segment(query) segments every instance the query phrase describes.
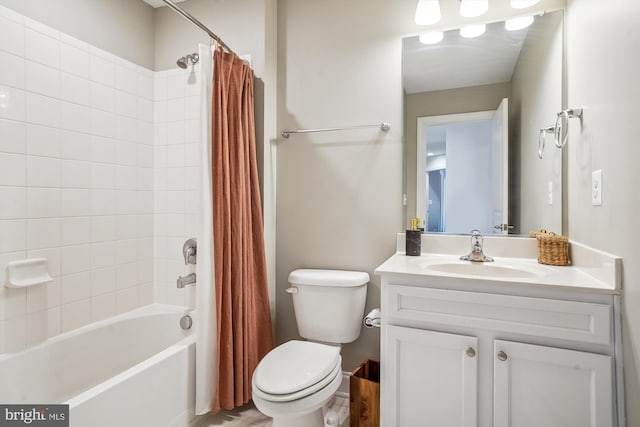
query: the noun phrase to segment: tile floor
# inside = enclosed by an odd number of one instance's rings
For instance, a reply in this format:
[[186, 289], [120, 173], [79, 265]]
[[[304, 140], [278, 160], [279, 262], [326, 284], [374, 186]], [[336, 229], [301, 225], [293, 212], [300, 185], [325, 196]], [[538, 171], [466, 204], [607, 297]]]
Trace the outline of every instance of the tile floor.
[[[244, 407], [214, 415], [210, 415], [198, 421], [193, 427], [216, 427], [220, 426], [231, 427], [271, 427], [272, 423], [270, 418], [262, 414], [251, 404]], [[339, 420], [339, 427], [348, 427], [349, 423], [349, 403], [348, 398], [336, 396], [329, 404], [328, 408], [332, 409], [338, 414]]]

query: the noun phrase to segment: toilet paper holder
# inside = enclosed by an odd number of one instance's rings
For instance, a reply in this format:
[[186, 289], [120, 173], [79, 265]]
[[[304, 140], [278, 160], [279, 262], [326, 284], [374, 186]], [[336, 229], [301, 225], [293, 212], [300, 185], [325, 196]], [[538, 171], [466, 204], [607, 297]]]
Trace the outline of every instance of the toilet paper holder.
[[381, 326], [381, 312], [379, 308], [376, 308], [372, 310], [363, 318], [363, 323], [366, 328], [380, 328]]

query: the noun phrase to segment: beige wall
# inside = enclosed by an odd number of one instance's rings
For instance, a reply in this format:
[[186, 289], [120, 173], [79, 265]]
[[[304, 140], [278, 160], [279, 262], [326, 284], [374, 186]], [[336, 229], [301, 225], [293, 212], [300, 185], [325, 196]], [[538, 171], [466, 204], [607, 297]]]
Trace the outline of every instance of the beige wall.
[[[279, 4], [279, 86], [278, 121], [279, 129], [316, 128], [391, 122], [391, 132], [383, 133], [376, 129], [292, 136], [278, 141], [277, 234], [277, 341], [281, 342], [298, 337], [291, 297], [286, 292], [288, 273], [297, 268], [328, 268], [367, 271], [371, 276], [368, 294], [367, 310], [379, 306], [380, 297], [379, 278], [373, 275], [374, 268], [395, 252], [395, 233], [401, 230], [402, 144], [401, 34], [399, 29], [405, 17], [385, 0], [303, 2], [296, 0], [281, 0]], [[360, 339], [343, 347], [343, 369], [350, 370], [367, 357], [379, 358], [379, 329], [363, 329]]]
[[405, 113], [406, 169], [405, 192], [408, 196], [406, 210], [406, 220], [415, 217], [416, 205], [416, 155], [417, 117], [465, 113], [479, 111], [495, 110], [503, 98], [508, 98], [510, 93], [510, 83], [495, 84], [412, 94], [405, 94]]
[[[265, 35], [266, 31], [265, 10], [267, 4], [266, 0], [222, 0], [218, 1], [204, 0], [188, 0], [178, 5], [196, 18], [222, 39], [232, 49], [239, 55], [251, 54], [252, 66], [258, 77], [263, 77], [265, 70]], [[177, 59], [188, 53], [196, 52], [198, 43], [209, 44], [209, 38], [207, 34], [167, 7], [161, 7], [156, 10], [155, 17], [155, 70], [162, 70], [175, 68]]]
[[[572, 120], [568, 145], [568, 215], [570, 238], [623, 257], [623, 346], [624, 350], [627, 421], [629, 427], [640, 426], [640, 264], [637, 259], [640, 230], [638, 223], [640, 200], [637, 185], [640, 181], [640, 148], [637, 123], [640, 116], [640, 83], [637, 75], [640, 68], [640, 58], [637, 54], [640, 43], [640, 29], [637, 24], [640, 13], [640, 3], [636, 0], [569, 0], [567, 12], [567, 70], [569, 107], [584, 107], [584, 121]], [[602, 168], [602, 207], [591, 206], [591, 172]]]
[[154, 70], [154, 8], [139, 0], [0, 0], [0, 4], [69, 35], [149, 69]]
[[[563, 12], [557, 12], [539, 17], [531, 27], [515, 68], [511, 83], [509, 132], [510, 136], [510, 222], [518, 228], [514, 232], [525, 234], [532, 230], [544, 229], [558, 233], [562, 233], [562, 151], [555, 147], [552, 135], [547, 135], [542, 160], [538, 156], [538, 138], [539, 128], [554, 125], [557, 111], [562, 110]], [[553, 205], [548, 204], [548, 182], [553, 184]]]
[[[209, 43], [208, 35], [165, 6], [155, 9], [140, 0], [55, 0], [55, 8], [51, 0], [0, 0], [0, 4], [79, 39], [152, 70], [163, 70], [174, 68], [177, 59], [187, 53], [196, 52], [198, 43]], [[269, 0], [258, 1], [248, 0], [226, 1], [190, 0], [178, 4], [211, 29], [239, 54], [251, 54], [253, 67], [259, 77], [265, 74], [265, 35], [267, 31], [265, 18], [267, 5], [274, 11], [276, 2]]]

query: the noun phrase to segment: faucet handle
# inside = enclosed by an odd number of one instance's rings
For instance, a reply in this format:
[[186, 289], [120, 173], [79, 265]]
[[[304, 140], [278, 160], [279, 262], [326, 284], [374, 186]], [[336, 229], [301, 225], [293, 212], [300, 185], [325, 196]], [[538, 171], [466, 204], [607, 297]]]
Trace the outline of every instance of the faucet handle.
[[483, 240], [483, 237], [480, 231], [476, 229], [475, 229], [471, 231], [471, 239], [472, 247], [479, 248], [481, 249]]
[[195, 238], [190, 238], [184, 243], [183, 248], [183, 254], [185, 262], [185, 265], [196, 264], [197, 248], [197, 242]]

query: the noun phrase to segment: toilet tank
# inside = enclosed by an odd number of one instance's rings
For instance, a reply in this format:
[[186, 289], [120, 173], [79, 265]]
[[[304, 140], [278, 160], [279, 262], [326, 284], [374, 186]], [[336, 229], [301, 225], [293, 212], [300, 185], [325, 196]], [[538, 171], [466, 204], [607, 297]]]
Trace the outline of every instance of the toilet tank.
[[288, 290], [292, 295], [297, 325], [300, 336], [312, 341], [340, 344], [348, 343], [357, 339], [360, 334], [366, 299], [367, 285], [369, 281], [369, 275], [365, 272], [334, 270], [322, 270], [302, 269], [291, 272], [288, 279], [291, 286]]

